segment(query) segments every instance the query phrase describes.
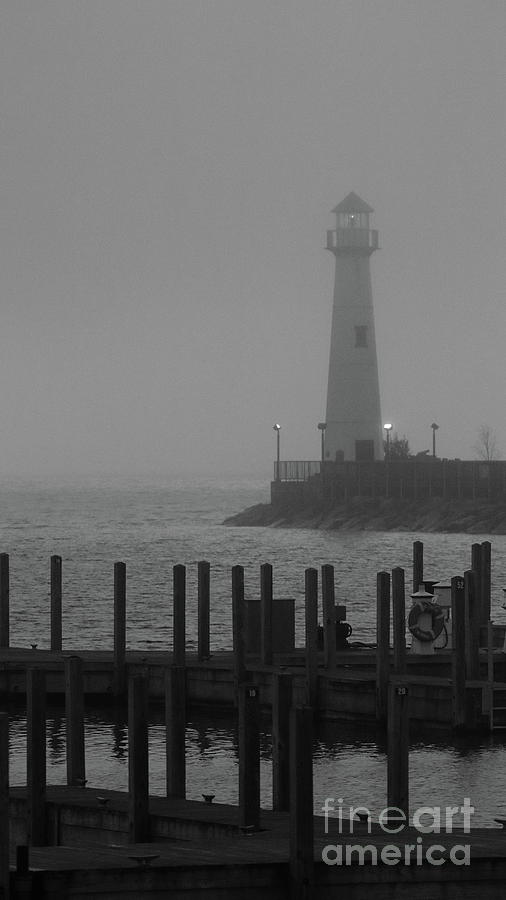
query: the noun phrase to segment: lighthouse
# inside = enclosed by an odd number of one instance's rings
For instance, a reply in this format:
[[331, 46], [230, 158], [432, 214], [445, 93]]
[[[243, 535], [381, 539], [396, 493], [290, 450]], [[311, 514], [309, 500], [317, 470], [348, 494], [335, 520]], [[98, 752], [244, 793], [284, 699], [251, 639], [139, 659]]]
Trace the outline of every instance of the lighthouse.
[[327, 248], [335, 255], [335, 275], [326, 414], [325, 455], [326, 460], [353, 460], [360, 461], [383, 459], [383, 440], [370, 268], [370, 256], [378, 247], [378, 231], [370, 228], [371, 207], [352, 191], [333, 211], [336, 216], [336, 229], [327, 231]]

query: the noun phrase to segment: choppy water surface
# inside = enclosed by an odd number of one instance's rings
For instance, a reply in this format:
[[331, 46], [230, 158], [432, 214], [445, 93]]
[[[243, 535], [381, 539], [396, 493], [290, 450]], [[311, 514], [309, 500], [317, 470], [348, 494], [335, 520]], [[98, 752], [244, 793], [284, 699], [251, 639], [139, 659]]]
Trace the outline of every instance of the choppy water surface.
[[[170, 602], [173, 564], [186, 564], [188, 591], [187, 629], [189, 648], [196, 644], [196, 563], [203, 558], [211, 561], [211, 640], [214, 650], [231, 647], [231, 566], [244, 565], [247, 594], [258, 593], [260, 563], [269, 562], [274, 566], [274, 594], [296, 598], [298, 640], [302, 642], [304, 569], [332, 562], [335, 568], [337, 596], [346, 600], [354, 640], [373, 640], [376, 572], [404, 566], [408, 590], [411, 584], [412, 542], [424, 540], [426, 576], [448, 578], [470, 568], [471, 543], [487, 539], [492, 541], [492, 614], [495, 621], [504, 620], [502, 587], [506, 584], [506, 552], [504, 536], [366, 532], [331, 533], [305, 529], [236, 528], [222, 526], [223, 518], [269, 497], [267, 480], [207, 480], [54, 486], [38, 484], [0, 486], [0, 550], [11, 554], [11, 644], [49, 646], [49, 556], [58, 553], [63, 559], [64, 646], [68, 648], [111, 648], [113, 562], [121, 560], [127, 563], [128, 624], [126, 641], [131, 648], [170, 648], [172, 639]], [[467, 795], [477, 808], [476, 820], [490, 825], [494, 815], [505, 814], [506, 749], [501, 737], [456, 740], [432, 735], [416, 738], [411, 753], [411, 805], [446, 803], [458, 806]], [[328, 796], [343, 797], [345, 804], [362, 804], [379, 811], [386, 801], [386, 766], [382, 737], [366, 730], [342, 724], [324, 727], [315, 744], [315, 808]], [[236, 737], [230, 721], [197, 719], [187, 725], [188, 797], [199, 798], [203, 792], [215, 792], [217, 800], [237, 802]], [[87, 780], [98, 787], [127, 788], [127, 741], [125, 724], [96, 713], [86, 718]], [[64, 719], [57, 712], [48, 719], [48, 781], [65, 781]], [[164, 739], [162, 723], [150, 726], [150, 765], [151, 791], [164, 793]], [[26, 722], [17, 712], [12, 722], [11, 782], [24, 781]], [[270, 804], [270, 737], [267, 723], [262, 753], [262, 795], [265, 806]]]

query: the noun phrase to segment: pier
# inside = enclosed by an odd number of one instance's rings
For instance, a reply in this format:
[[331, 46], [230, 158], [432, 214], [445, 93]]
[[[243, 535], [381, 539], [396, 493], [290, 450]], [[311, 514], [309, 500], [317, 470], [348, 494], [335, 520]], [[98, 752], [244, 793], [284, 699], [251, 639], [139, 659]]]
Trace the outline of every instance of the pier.
[[[0, 553], [0, 698], [24, 701], [29, 669], [44, 671], [48, 696], [63, 700], [68, 689], [69, 673], [78, 667], [83, 697], [111, 704], [126, 701], [126, 684], [133, 675], [145, 675], [148, 702], [163, 703], [167, 692], [167, 672], [178, 670], [179, 688], [174, 690], [191, 707], [235, 709], [239, 684], [249, 681], [259, 685], [261, 708], [272, 708], [276, 679], [289, 677], [294, 704], [310, 703], [319, 719], [352, 718], [386, 722], [387, 686], [392, 674], [404, 674], [411, 686], [410, 719], [428, 724], [488, 730], [506, 725], [506, 656], [504, 652], [505, 628], [490, 621], [491, 546], [488, 541], [472, 545], [469, 571], [456, 576], [445, 587], [453, 631], [453, 647], [438, 646], [432, 654], [416, 653], [407, 646], [407, 614], [412, 596], [424, 582], [423, 543], [413, 542], [412, 590], [403, 569], [378, 573], [376, 591], [376, 643], [357, 646], [346, 639], [346, 607], [335, 600], [334, 567], [328, 563], [320, 570], [307, 568], [305, 580], [305, 645], [295, 646], [295, 600], [273, 597], [273, 573], [270, 564], [261, 565], [259, 596], [245, 600], [243, 567], [234, 565], [231, 575], [232, 651], [215, 651], [210, 645], [210, 563], [198, 562], [197, 615], [197, 650], [187, 651], [186, 617], [188, 603], [185, 566], [174, 565], [172, 592], [173, 644], [166, 650], [138, 650], [126, 648], [126, 565], [122, 562], [114, 563], [114, 596], [110, 599], [114, 621], [112, 648], [103, 650], [65, 649], [62, 633], [62, 565], [59, 556], [50, 559], [50, 648], [9, 646], [9, 557]], [[389, 639], [392, 620], [393, 642]]]
[[[0, 897], [169, 897], [208, 900], [240, 895], [267, 900], [318, 900], [343, 895], [352, 900], [373, 896], [420, 897], [431, 900], [450, 897], [501, 897], [506, 870], [506, 843], [498, 823], [490, 822], [491, 828], [437, 835], [438, 864], [422, 855], [435, 839], [409, 825], [409, 722], [471, 730], [506, 727], [506, 664], [503, 629], [490, 621], [490, 543], [473, 544], [469, 568], [446, 585], [451, 646], [413, 653], [406, 640], [409, 594], [413, 604], [427, 602], [435, 583], [424, 581], [423, 544], [414, 542], [411, 591], [403, 568], [378, 573], [376, 591], [377, 642], [369, 646], [349, 646], [345, 607], [336, 601], [333, 565], [305, 569], [305, 646], [295, 646], [294, 600], [274, 598], [272, 566], [261, 566], [259, 597], [245, 601], [243, 568], [237, 565], [231, 570], [232, 650], [215, 652], [209, 641], [210, 596], [209, 563], [199, 563], [197, 651], [186, 651], [186, 569], [180, 564], [173, 569], [173, 645], [164, 652], [126, 649], [126, 564], [114, 565], [114, 641], [110, 650], [65, 650], [62, 629], [61, 559], [50, 560], [50, 648], [11, 647], [9, 637], [9, 559], [4, 553], [0, 561], [0, 697], [4, 703], [18, 700], [27, 710], [27, 785], [8, 787], [8, 715], [0, 712], [0, 819], [3, 829], [0, 839]], [[312, 729], [317, 719], [351, 718], [380, 723], [386, 729], [388, 754], [386, 806], [406, 817], [401, 841], [419, 857], [387, 859], [394, 838], [381, 822], [352, 816], [346, 833], [336, 832], [336, 820], [313, 814]], [[228, 709], [238, 722], [239, 806], [215, 803], [213, 794], [203, 795], [202, 801], [186, 800], [185, 723], [190, 706]], [[83, 717], [90, 699], [128, 708], [128, 792], [119, 792], [88, 785]], [[67, 786], [46, 785], [46, 705], [48, 698], [64, 704], [66, 723]], [[165, 710], [166, 797], [149, 796], [148, 724], [153, 703]], [[270, 717], [273, 747], [272, 810], [260, 807], [260, 717]], [[455, 843], [468, 846], [469, 865], [458, 865], [451, 857]]]

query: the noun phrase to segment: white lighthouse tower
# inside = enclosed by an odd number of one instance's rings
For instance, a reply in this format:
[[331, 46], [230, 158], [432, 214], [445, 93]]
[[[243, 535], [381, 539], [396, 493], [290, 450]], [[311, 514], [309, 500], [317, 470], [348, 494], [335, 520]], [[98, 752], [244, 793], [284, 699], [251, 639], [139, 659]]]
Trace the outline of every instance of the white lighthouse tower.
[[378, 232], [369, 228], [369, 217], [374, 210], [352, 191], [333, 211], [336, 215], [336, 229], [327, 231], [327, 247], [335, 256], [335, 279], [327, 399], [325, 445], [325, 458], [329, 460], [363, 460], [384, 459], [382, 426], [369, 257], [378, 247]]

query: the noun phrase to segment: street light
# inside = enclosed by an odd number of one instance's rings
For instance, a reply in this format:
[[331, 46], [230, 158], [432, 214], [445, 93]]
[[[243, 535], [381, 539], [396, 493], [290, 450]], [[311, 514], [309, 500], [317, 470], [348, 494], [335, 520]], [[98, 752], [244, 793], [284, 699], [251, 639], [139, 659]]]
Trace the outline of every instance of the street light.
[[390, 453], [390, 433], [393, 427], [392, 423], [385, 423], [383, 427], [386, 433], [386, 450], [385, 455], [388, 460]]
[[325, 432], [327, 425], [325, 422], [320, 422], [317, 427], [321, 432], [321, 460], [323, 464], [325, 457]]
[[280, 481], [280, 432], [281, 428], [280, 424], [276, 423], [272, 429], [276, 431], [277, 445], [277, 450], [276, 473], [276, 479], [274, 480]]
[[430, 427], [431, 427], [433, 434], [432, 443], [433, 447], [433, 451], [432, 454], [434, 458], [436, 455], [436, 432], [439, 428], [439, 426], [434, 422], [433, 422]]

